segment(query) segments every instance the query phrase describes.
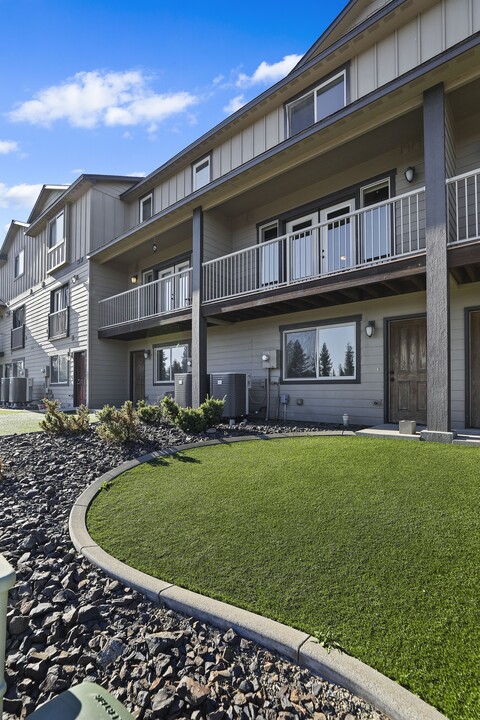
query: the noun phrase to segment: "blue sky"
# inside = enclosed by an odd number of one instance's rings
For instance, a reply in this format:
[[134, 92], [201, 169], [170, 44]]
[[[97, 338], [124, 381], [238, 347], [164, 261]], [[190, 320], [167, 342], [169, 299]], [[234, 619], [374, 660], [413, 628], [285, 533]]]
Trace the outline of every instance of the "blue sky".
[[81, 173], [145, 175], [285, 75], [343, 8], [347, 0], [304, 2], [299, 13], [293, 3], [245, 0], [235, 3], [215, 0], [204, 4], [187, 0], [183, 2], [104, 0], [0, 0], [0, 22], [3, 30], [0, 51], [0, 239], [12, 219], [26, 220], [42, 184], [69, 184]]

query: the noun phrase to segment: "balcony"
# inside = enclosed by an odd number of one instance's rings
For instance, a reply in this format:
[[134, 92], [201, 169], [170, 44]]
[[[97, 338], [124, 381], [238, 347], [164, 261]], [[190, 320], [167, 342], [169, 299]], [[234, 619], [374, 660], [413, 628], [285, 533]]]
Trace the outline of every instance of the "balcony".
[[49, 339], [57, 339], [66, 337], [69, 332], [69, 309], [68, 307], [49, 314], [48, 319], [48, 335]]
[[[160, 319], [169, 317], [189, 310], [191, 306], [191, 278], [192, 268], [179, 272], [100, 301], [100, 331], [124, 326], [127, 333], [130, 325], [142, 322], [142, 327], [151, 326]], [[114, 336], [110, 333], [104, 333], [105, 336]]]
[[49, 273], [57, 269], [66, 264], [67, 260], [66, 255], [66, 241], [64, 238], [63, 240], [47, 250], [47, 272]]
[[12, 328], [11, 333], [11, 350], [23, 349], [25, 346], [25, 325], [23, 324], [18, 327]]
[[395, 260], [425, 254], [425, 194], [423, 188], [383, 202], [327, 220], [318, 224], [213, 260], [203, 264], [204, 303], [212, 303], [259, 293], [272, 293], [281, 288], [293, 287], [315, 280], [343, 276], [352, 271], [379, 266]]

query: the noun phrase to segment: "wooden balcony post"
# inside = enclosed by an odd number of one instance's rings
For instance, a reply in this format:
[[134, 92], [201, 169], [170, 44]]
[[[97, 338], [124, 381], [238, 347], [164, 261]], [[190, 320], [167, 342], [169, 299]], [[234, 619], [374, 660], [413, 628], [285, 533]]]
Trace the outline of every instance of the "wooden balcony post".
[[203, 255], [203, 212], [201, 207], [194, 209], [192, 225], [192, 332], [192, 407], [198, 407], [204, 400], [208, 393], [207, 382], [207, 327], [206, 320], [202, 313], [203, 277], [202, 269]]
[[450, 310], [449, 275], [447, 261], [447, 211], [446, 180], [447, 172], [446, 149], [446, 110], [443, 83], [431, 88], [424, 93], [424, 150], [425, 172], [426, 228], [426, 300], [427, 324], [427, 430], [424, 438], [452, 442], [451, 423], [450, 336]]

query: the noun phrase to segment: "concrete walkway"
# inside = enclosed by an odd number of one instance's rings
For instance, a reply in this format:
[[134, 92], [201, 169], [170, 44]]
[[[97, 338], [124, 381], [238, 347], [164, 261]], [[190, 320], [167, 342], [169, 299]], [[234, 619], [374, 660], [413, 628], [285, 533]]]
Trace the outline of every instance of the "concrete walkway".
[[[393, 439], [417, 441], [421, 441], [420, 432], [427, 427], [418, 425], [415, 434], [401, 434], [398, 428], [398, 424], [390, 423], [386, 423], [360, 430], [355, 433], [357, 436], [381, 439]], [[475, 428], [473, 429], [463, 429], [455, 431], [457, 434], [452, 444], [458, 444], [480, 446], [480, 429]]]
[[[237, 633], [306, 667], [328, 681], [338, 684], [364, 699], [393, 720], [446, 720], [444, 715], [393, 681], [353, 657], [335, 650], [329, 652], [322, 647], [315, 638], [303, 632], [253, 613], [201, 595], [155, 578], [137, 570], [115, 559], [98, 546], [89, 534], [86, 527], [86, 515], [89, 506], [104, 484], [126, 471], [141, 464], [182, 451], [216, 444], [243, 441], [269, 441], [299, 435], [304, 437], [310, 433], [291, 433], [284, 435], [264, 436], [260, 437], [250, 436], [207, 441], [200, 446], [194, 443], [153, 453], [125, 463], [100, 477], [82, 493], [75, 503], [70, 514], [69, 527], [71, 539], [76, 549], [108, 575], [143, 593], [153, 601], [223, 629], [233, 628]], [[311, 434], [328, 436], [340, 434], [324, 432]]]

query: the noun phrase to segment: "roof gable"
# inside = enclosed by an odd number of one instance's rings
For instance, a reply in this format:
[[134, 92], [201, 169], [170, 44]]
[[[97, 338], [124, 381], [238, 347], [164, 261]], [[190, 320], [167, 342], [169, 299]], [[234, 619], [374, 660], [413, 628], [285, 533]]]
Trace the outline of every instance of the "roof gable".
[[293, 70], [300, 68], [310, 60], [356, 27], [371, 16], [388, 5], [392, 4], [395, 0], [350, 0], [343, 10], [305, 54], [297, 65]]
[[0, 262], [5, 261], [8, 250], [19, 232], [25, 233], [28, 227], [28, 223], [25, 223], [20, 221], [12, 220], [8, 229], [4, 240], [0, 248]]
[[68, 188], [68, 185], [43, 185], [38, 197], [30, 214], [28, 219], [28, 223], [32, 222]]

